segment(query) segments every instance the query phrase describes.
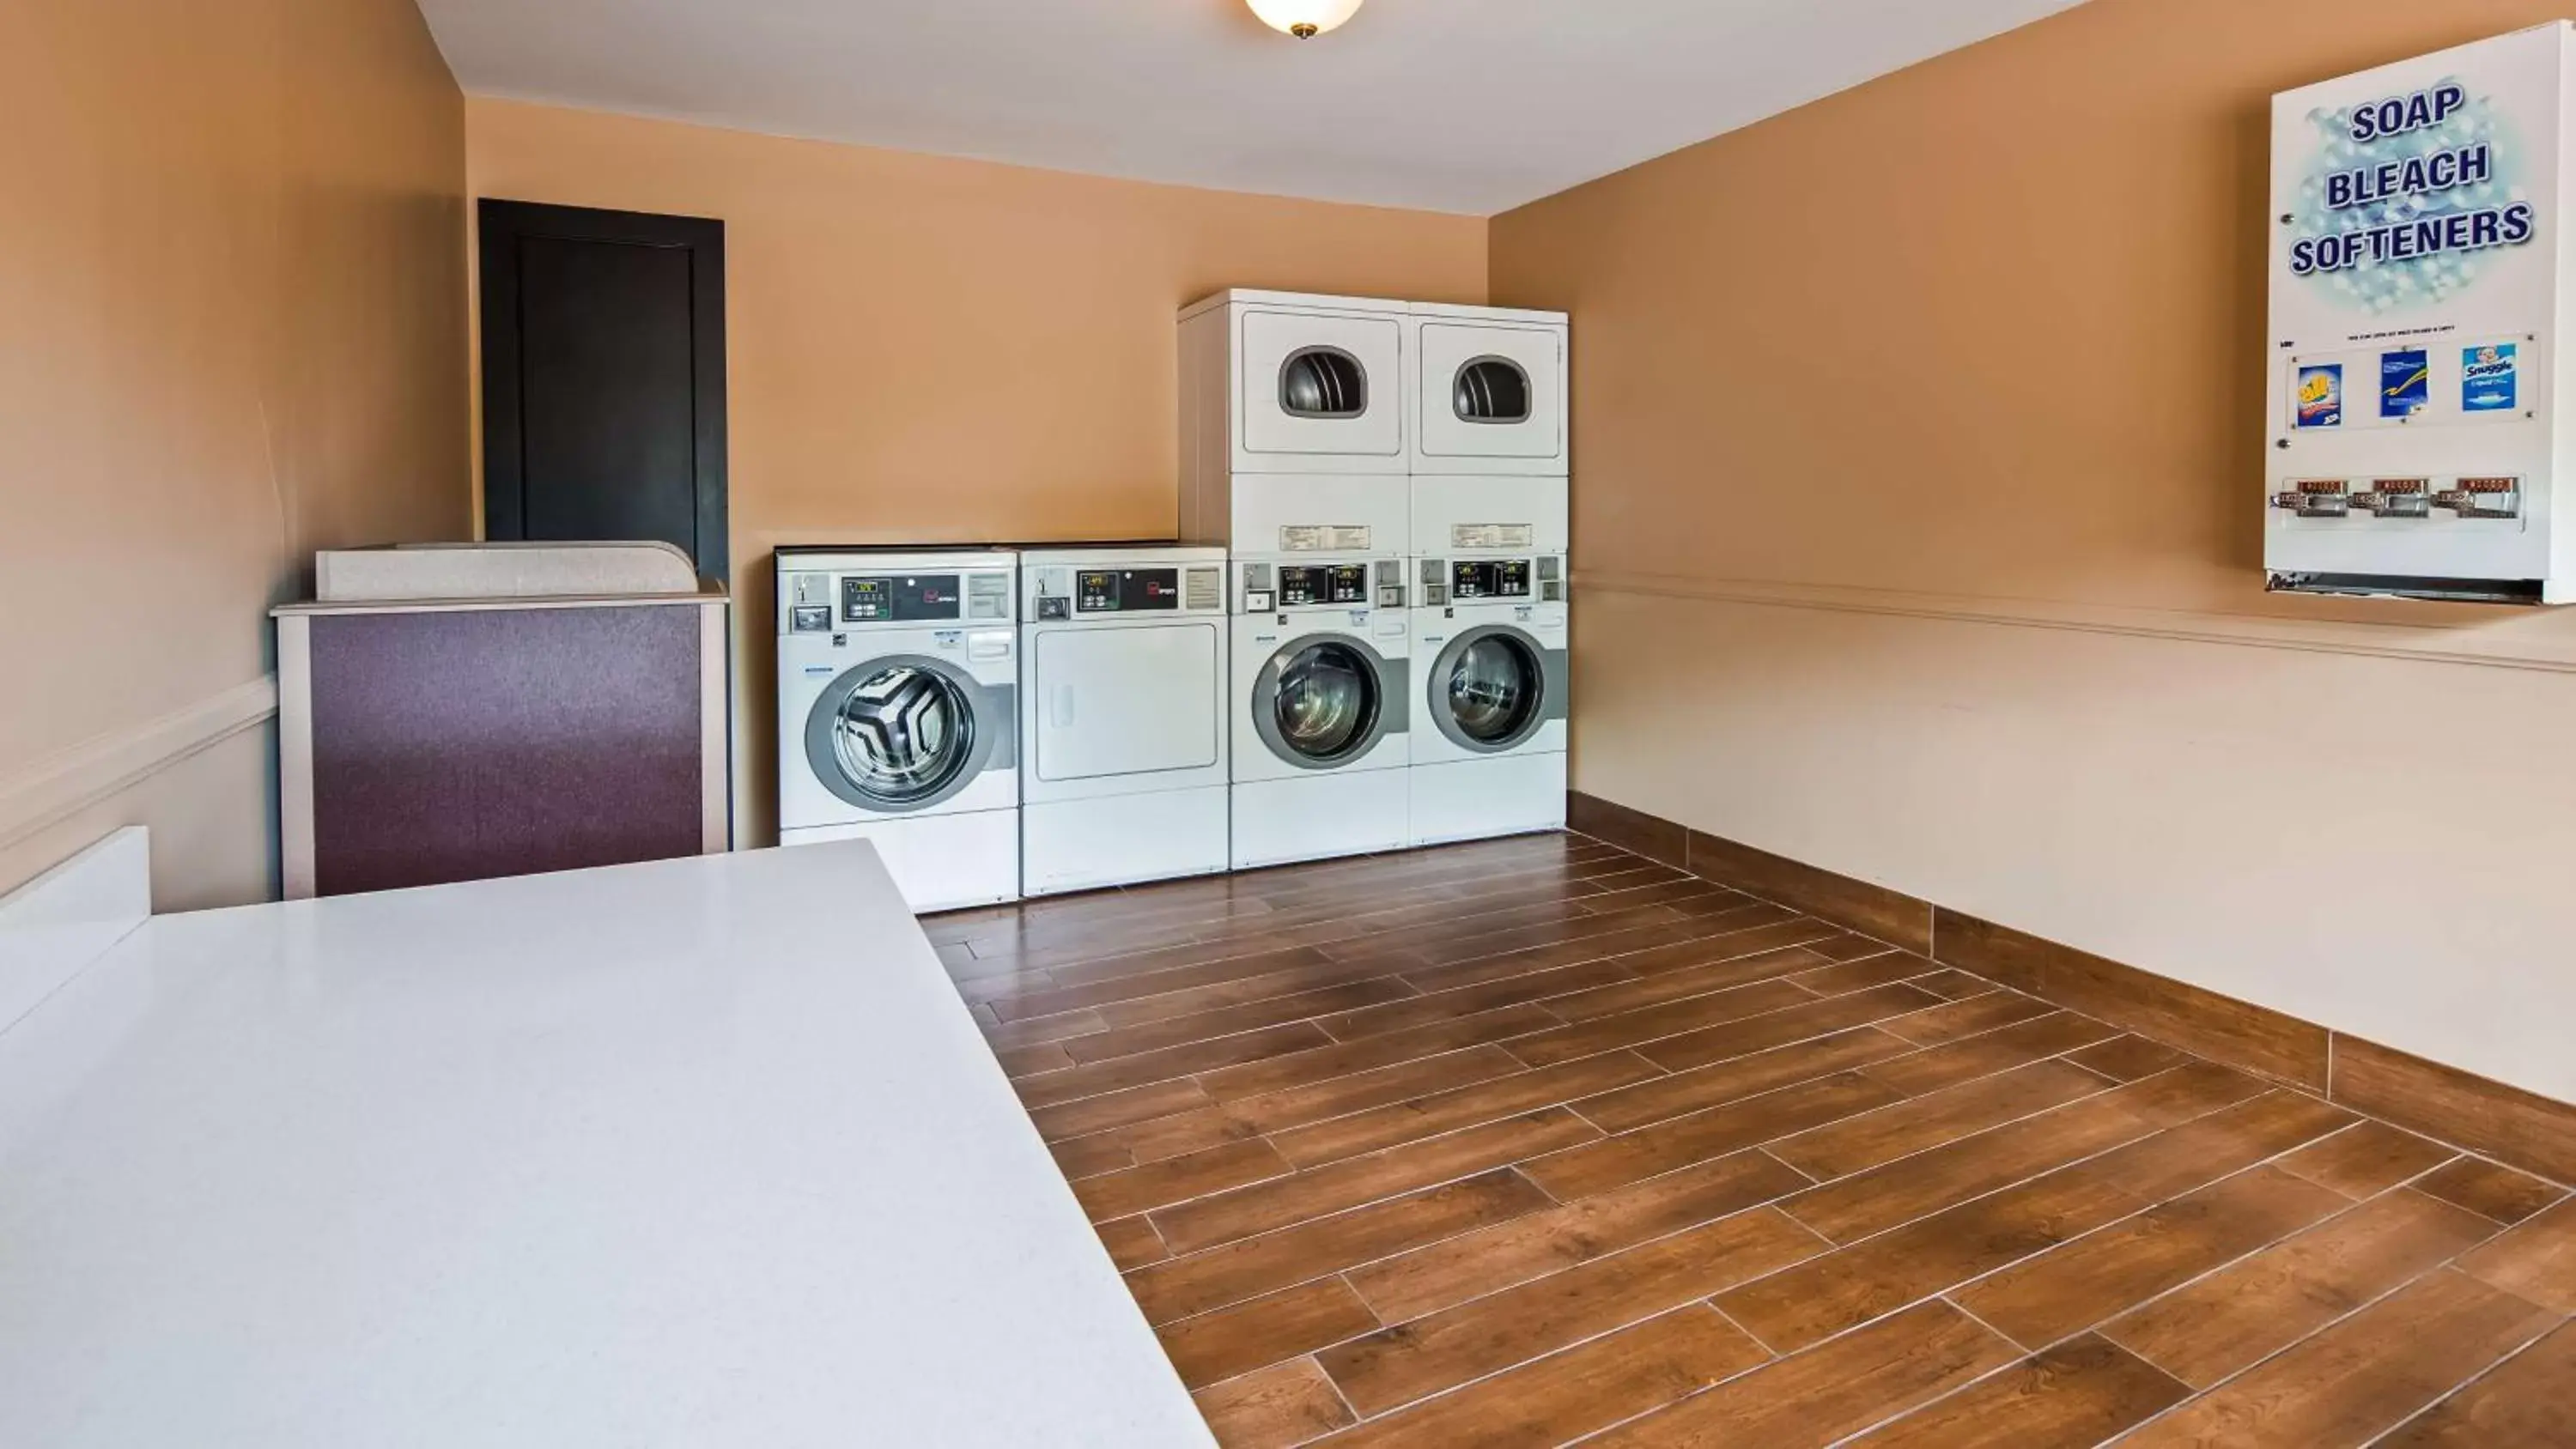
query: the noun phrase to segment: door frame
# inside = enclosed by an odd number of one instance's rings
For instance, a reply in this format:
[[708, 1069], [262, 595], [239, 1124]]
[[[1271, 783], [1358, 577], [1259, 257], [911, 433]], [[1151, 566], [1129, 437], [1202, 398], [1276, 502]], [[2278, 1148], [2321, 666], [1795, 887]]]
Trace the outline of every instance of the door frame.
[[700, 573], [721, 582], [729, 579], [728, 438], [727, 430], [724, 224], [721, 220], [564, 206], [486, 197], [476, 202], [483, 427], [483, 526], [487, 541], [518, 541], [526, 538], [520, 291], [515, 248], [523, 237], [676, 248], [691, 253], [692, 431], [694, 452], [696, 565]]

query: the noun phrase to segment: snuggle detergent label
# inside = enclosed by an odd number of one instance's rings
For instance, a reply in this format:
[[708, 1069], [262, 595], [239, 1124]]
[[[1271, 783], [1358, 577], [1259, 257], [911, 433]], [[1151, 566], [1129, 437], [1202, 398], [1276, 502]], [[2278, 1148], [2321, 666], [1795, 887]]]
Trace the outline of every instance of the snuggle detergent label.
[[2339, 364], [2300, 366], [2296, 394], [2297, 426], [2303, 429], [2339, 426], [2342, 420], [2343, 398], [2343, 367]]
[[2514, 343], [2463, 349], [2463, 411], [2470, 413], [2508, 412], [2518, 407], [2518, 349]]
[[2380, 360], [2381, 373], [2379, 415], [2383, 418], [2405, 418], [2423, 410], [2430, 401], [2430, 378], [2429, 353], [2422, 349], [2407, 349], [2383, 353]]

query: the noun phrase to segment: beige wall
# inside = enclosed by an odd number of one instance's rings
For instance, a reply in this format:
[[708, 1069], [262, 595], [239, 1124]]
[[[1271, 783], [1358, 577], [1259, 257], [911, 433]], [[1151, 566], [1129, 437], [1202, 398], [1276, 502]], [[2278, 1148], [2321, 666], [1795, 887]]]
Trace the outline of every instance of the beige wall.
[[1574, 311], [1579, 789], [2565, 1098], [2575, 1099], [2576, 893], [2565, 885], [2576, 847], [2576, 614], [2267, 597], [2260, 589], [2268, 95], [2277, 90], [2555, 16], [2545, 0], [2358, 0], [2330, 9], [2239, 0], [2097, 0], [2061, 16], [1498, 218], [1491, 231], [1494, 300]]
[[774, 838], [774, 702], [770, 552], [781, 543], [951, 542], [1171, 536], [1177, 516], [1175, 311], [1190, 299], [1234, 285], [1480, 302], [1485, 294], [1486, 224], [1478, 219], [1315, 203], [1103, 179], [478, 98], [468, 102], [471, 192], [480, 196], [721, 218], [727, 225], [731, 527], [737, 621], [736, 781], [741, 843]]
[[0, 332], [0, 534], [0, 678], [14, 682], [0, 720], [0, 888], [18, 882], [117, 823], [156, 825], [156, 895], [163, 908], [251, 900], [268, 892], [272, 874], [267, 606], [296, 592], [314, 547], [460, 534], [468, 523], [462, 226], [463, 101], [411, 0], [106, 0], [12, 6], [0, 67]]

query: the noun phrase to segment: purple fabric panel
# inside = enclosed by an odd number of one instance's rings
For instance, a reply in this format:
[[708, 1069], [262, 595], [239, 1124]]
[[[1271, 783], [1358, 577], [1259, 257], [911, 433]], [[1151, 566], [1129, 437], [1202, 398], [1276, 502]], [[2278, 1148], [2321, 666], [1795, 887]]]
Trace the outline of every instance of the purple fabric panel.
[[326, 615], [311, 621], [316, 887], [326, 895], [691, 855], [702, 849], [699, 611], [690, 605]]

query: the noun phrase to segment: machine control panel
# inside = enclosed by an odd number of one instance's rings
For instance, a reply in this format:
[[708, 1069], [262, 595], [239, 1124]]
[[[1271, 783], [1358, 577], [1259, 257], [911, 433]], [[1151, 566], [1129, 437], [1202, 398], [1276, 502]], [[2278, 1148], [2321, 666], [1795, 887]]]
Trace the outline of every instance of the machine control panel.
[[1453, 564], [1450, 573], [1453, 599], [1462, 602], [1479, 599], [1525, 599], [1530, 597], [1533, 571], [1531, 560], [1513, 558], [1496, 560], [1461, 560]]
[[2384, 519], [2389, 520], [2519, 520], [2522, 516], [2522, 479], [2511, 476], [2460, 477], [2444, 484], [2426, 476], [2357, 479], [2297, 479], [2272, 497], [2272, 507], [2300, 520]]
[[1461, 604], [1502, 602], [1525, 603], [1534, 600], [1547, 603], [1563, 603], [1566, 597], [1562, 556], [1546, 556], [1474, 560], [1422, 559], [1421, 564], [1422, 603], [1428, 607], [1449, 607]]
[[846, 576], [840, 580], [841, 620], [847, 623], [954, 621], [963, 617], [961, 577], [955, 574], [928, 575]]
[[1277, 603], [1282, 608], [1326, 605], [1367, 606], [1370, 602], [1369, 568], [1364, 563], [1314, 566], [1283, 566], [1278, 569]]
[[1180, 571], [1176, 568], [1080, 570], [1075, 575], [1074, 609], [1079, 613], [1177, 611], [1181, 606]]
[[1256, 614], [1308, 608], [1341, 608], [1360, 615], [1373, 608], [1401, 609], [1407, 598], [1405, 566], [1402, 560], [1380, 559], [1309, 564], [1246, 563], [1240, 566], [1239, 587], [1243, 612]]

